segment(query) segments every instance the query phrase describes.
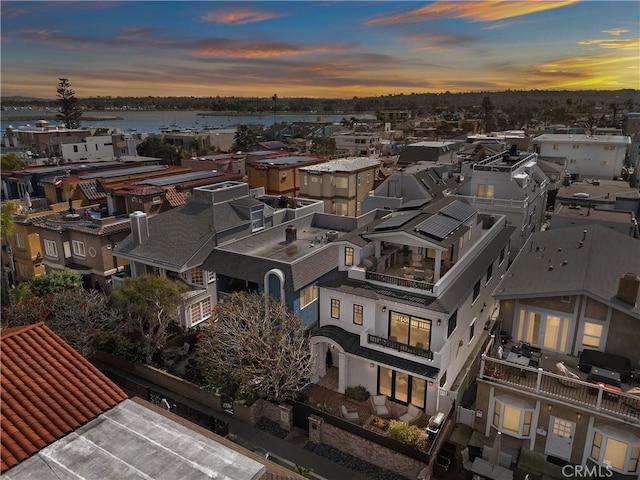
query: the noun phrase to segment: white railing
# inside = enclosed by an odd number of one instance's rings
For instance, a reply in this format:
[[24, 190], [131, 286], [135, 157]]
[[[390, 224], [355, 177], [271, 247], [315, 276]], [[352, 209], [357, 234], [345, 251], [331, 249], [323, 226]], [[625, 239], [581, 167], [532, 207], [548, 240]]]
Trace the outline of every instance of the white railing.
[[540, 395], [589, 408], [601, 413], [617, 415], [640, 425], [640, 396], [624, 393], [580, 380], [574, 379], [538, 368], [526, 367], [483, 355], [478, 378], [489, 381], [514, 387], [522, 391], [527, 391]]

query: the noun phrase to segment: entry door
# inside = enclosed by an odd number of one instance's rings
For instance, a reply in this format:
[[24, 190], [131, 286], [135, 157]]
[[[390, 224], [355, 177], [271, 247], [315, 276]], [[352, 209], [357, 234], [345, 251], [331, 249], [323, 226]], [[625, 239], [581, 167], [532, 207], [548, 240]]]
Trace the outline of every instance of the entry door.
[[551, 416], [547, 435], [547, 439], [545, 449], [545, 454], [566, 460], [570, 460], [576, 424], [573, 422], [557, 417]]

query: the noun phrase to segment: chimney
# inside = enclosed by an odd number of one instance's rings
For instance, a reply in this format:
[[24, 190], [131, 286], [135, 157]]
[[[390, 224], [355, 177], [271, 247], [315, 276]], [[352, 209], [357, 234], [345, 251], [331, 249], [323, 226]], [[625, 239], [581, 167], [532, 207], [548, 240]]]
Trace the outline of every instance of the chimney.
[[286, 243], [291, 243], [297, 240], [297, 230], [295, 226], [291, 225], [290, 225], [286, 227], [285, 231], [286, 239]]
[[635, 307], [639, 304], [638, 299], [640, 291], [640, 276], [634, 273], [627, 272], [622, 275], [619, 280], [618, 290], [616, 296], [620, 300], [625, 303]]
[[137, 245], [144, 243], [149, 237], [148, 219], [147, 214], [141, 211], [136, 211], [130, 214], [131, 228], [134, 243]]

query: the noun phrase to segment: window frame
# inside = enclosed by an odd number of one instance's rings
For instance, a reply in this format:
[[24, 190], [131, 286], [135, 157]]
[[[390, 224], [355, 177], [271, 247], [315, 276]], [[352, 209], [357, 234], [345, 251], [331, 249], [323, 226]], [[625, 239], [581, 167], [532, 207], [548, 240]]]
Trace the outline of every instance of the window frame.
[[[635, 474], [638, 472], [640, 453], [640, 441], [637, 437], [631, 439], [627, 433], [612, 428], [602, 427], [594, 427], [592, 436], [588, 450], [589, 459], [599, 465], [607, 466], [616, 472], [624, 474]], [[607, 451], [609, 447], [609, 440], [626, 445], [622, 468], [612, 465], [610, 461], [607, 457]]]
[[23, 234], [18, 232], [14, 232], [13, 235], [15, 247], [19, 249], [25, 249], [26, 247], [25, 239]]
[[317, 300], [319, 294], [319, 290], [317, 285], [309, 285], [300, 291], [300, 308], [301, 310], [305, 308]]
[[333, 319], [340, 319], [340, 301], [339, 299], [331, 298], [331, 307], [330, 311], [332, 320]]
[[47, 257], [56, 259], [59, 258], [57, 246], [57, 242], [53, 240], [45, 239], [44, 238], [43, 243], [45, 254]]
[[355, 252], [354, 248], [349, 246], [345, 246], [344, 248], [345, 262], [344, 260], [345, 266], [353, 266], [354, 262], [354, 258]]
[[[504, 396], [493, 398], [493, 413], [491, 423], [491, 427], [505, 434], [516, 438], [529, 439], [535, 434], [535, 429], [532, 428], [533, 424], [533, 419], [535, 412], [535, 408], [527, 404], [523, 401], [520, 401]], [[508, 408], [510, 411], [519, 410], [518, 425], [518, 429], [514, 430], [505, 426], [505, 412]]]
[[474, 288], [472, 296], [472, 306], [477, 301], [480, 296], [481, 290], [481, 280], [478, 280], [474, 286]]
[[[431, 345], [433, 329], [432, 320], [392, 310], [389, 314], [388, 331], [388, 338], [396, 337], [396, 341], [401, 344], [424, 349], [424, 350], [431, 351]], [[407, 341], [406, 343], [397, 339], [397, 335], [393, 335], [392, 330], [392, 320], [394, 319], [394, 315], [407, 318]], [[412, 342], [412, 327], [414, 323], [420, 324], [422, 322], [427, 323], [429, 336], [426, 345], [422, 342]], [[422, 343], [422, 347], [418, 347], [417, 343]], [[397, 321], [402, 321], [399, 317]], [[419, 328], [419, 326], [414, 328]]]
[[353, 323], [356, 325], [362, 326], [363, 324], [364, 313], [364, 309], [363, 305], [357, 304], [353, 304]]
[[81, 241], [77, 240], [72, 240], [72, 250], [73, 256], [77, 257], [86, 258], [86, 252], [85, 243]]
[[[189, 313], [191, 324], [191, 326], [201, 323], [208, 319], [212, 317], [213, 313], [213, 308], [211, 295], [199, 301], [189, 305]], [[198, 314], [198, 318], [195, 322], [193, 312], [195, 307], [198, 307], [199, 312]], [[206, 311], [204, 307], [205, 302], [208, 302], [208, 315], [205, 313]]]

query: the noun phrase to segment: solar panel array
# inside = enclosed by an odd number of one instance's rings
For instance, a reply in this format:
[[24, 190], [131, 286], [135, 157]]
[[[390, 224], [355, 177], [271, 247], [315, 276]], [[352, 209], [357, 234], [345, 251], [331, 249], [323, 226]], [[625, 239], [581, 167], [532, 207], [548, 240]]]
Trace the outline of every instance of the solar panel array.
[[420, 214], [419, 210], [406, 212], [398, 213], [387, 219], [374, 227], [374, 231], [386, 230], [398, 228], [414, 218]]
[[416, 231], [440, 240], [442, 240], [455, 230], [462, 225], [462, 222], [453, 218], [447, 216], [436, 214], [428, 218], [416, 226]]
[[460, 221], [461, 222], [465, 222], [470, 218], [477, 212], [477, 208], [473, 206], [458, 200], [455, 200], [439, 210], [440, 213], [447, 216]]
[[135, 183], [135, 185], [141, 185], [164, 186], [179, 183], [217, 177], [223, 175], [225, 173], [209, 171], [198, 171], [188, 173], [150, 179]]

